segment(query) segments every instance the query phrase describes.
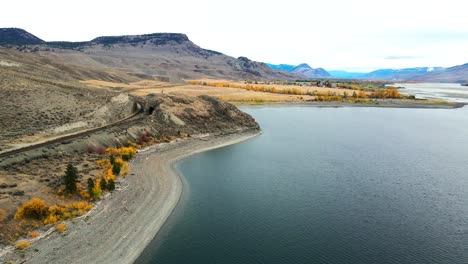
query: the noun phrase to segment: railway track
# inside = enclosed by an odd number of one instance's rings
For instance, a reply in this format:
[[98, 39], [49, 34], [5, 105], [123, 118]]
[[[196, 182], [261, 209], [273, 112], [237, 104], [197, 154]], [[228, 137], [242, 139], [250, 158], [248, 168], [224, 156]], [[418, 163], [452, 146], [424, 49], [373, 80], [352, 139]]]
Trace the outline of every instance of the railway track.
[[0, 159], [6, 158], [15, 155], [25, 152], [41, 148], [48, 146], [65, 142], [76, 139], [85, 137], [100, 131], [103, 131], [110, 128], [116, 127], [120, 125], [127, 124], [137, 121], [143, 118], [143, 114], [144, 110], [143, 104], [140, 102], [136, 102], [139, 106], [138, 110], [135, 113], [128, 117], [107, 125], [70, 135], [65, 136], [36, 144], [23, 147], [0, 153]]

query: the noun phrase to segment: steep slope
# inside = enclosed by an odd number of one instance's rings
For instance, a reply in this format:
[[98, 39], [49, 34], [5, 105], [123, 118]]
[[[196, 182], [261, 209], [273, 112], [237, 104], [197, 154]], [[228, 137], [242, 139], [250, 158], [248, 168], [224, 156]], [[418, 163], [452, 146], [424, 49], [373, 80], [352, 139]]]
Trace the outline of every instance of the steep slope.
[[308, 64], [302, 63], [304, 64], [297, 65], [297, 66], [285, 64], [276, 65], [272, 64], [267, 64], [269, 67], [275, 70], [279, 70], [289, 72], [295, 74], [296, 74], [297, 78], [328, 78], [332, 76], [327, 72], [327, 71], [322, 68], [313, 68], [308, 65]]
[[10, 148], [10, 144], [25, 143], [41, 139], [48, 136], [52, 136], [98, 126], [115, 121], [130, 114], [133, 106], [131, 99], [126, 96], [116, 98], [120, 93], [106, 90], [92, 89], [78, 82], [77, 77], [99, 78], [117, 81], [123, 81], [121, 77], [102, 72], [98, 72], [78, 67], [73, 67], [55, 62], [36, 53], [27, 53], [5, 48], [0, 48], [0, 111], [2, 115], [0, 122], [0, 151]]
[[[252, 61], [244, 57], [235, 58], [213, 51], [204, 49], [191, 42], [186, 35], [173, 33], [154, 33], [156, 34], [121, 36], [112, 36], [100, 37], [84, 42], [52, 42], [34, 43], [38, 45], [29, 45], [26, 50], [30, 52], [35, 52], [60, 63], [79, 66], [104, 71], [112, 70], [147, 79], [155, 78], [167, 81], [175, 81], [183, 79], [208, 78], [235, 79], [253, 79], [257, 80], [264, 79], [272, 80], [277, 79], [293, 79], [297, 77], [292, 74], [273, 70], [264, 63]], [[24, 50], [24, 46], [15, 48]]]

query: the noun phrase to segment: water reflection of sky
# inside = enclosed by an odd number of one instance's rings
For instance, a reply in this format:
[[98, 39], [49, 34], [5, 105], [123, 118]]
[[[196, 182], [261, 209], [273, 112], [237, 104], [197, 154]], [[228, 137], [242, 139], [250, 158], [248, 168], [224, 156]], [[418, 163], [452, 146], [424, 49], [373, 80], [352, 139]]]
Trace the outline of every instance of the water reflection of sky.
[[401, 93], [407, 95], [414, 95], [418, 98], [431, 99], [441, 99], [456, 102], [463, 102], [468, 103], [468, 86], [463, 86], [459, 84], [453, 83], [397, 83], [390, 86], [404, 87], [405, 89], [400, 90]]

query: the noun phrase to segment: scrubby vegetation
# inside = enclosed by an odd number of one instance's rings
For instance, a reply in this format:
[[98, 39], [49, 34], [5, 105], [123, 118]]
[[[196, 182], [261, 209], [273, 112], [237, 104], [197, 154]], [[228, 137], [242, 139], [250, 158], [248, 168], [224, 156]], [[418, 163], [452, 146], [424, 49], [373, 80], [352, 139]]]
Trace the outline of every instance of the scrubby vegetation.
[[28, 234], [30, 237], [35, 238], [39, 237], [40, 235], [41, 234], [37, 231], [29, 231]]
[[31, 246], [29, 245], [31, 245], [29, 241], [28, 241], [22, 240], [24, 241], [18, 241], [15, 245], [16, 249], [21, 250], [23, 250], [29, 247]]
[[22, 205], [17, 211], [14, 216], [15, 219], [28, 218], [37, 219], [41, 219], [47, 215], [48, 209], [44, 201], [38, 198], [34, 198], [29, 201], [25, 203], [22, 204]]
[[[130, 172], [129, 160], [136, 156], [137, 149], [157, 143], [165, 142], [169, 142], [176, 137], [155, 136], [151, 133], [144, 130], [139, 138], [142, 144], [129, 142], [124, 146], [116, 143], [116, 147], [105, 148], [92, 146], [85, 150], [91, 157], [98, 158], [97, 163], [98, 166], [94, 167], [94, 173], [84, 178], [79, 175], [79, 169], [80, 165], [74, 166], [76, 161], [71, 162], [66, 166], [65, 171], [61, 176], [57, 176], [57, 184], [53, 193], [57, 194], [60, 202], [45, 200], [38, 198], [33, 198], [27, 201], [23, 202], [13, 215], [13, 221], [8, 222], [10, 224], [8, 237], [4, 237], [5, 241], [13, 241], [22, 237], [27, 237], [34, 238], [39, 237], [40, 233], [36, 229], [44, 225], [48, 225], [57, 224], [56, 229], [61, 232], [66, 230], [66, 226], [60, 221], [68, 220], [86, 214], [94, 205], [90, 202], [100, 199], [105, 192], [113, 192], [116, 188], [116, 181], [119, 176], [126, 177]], [[0, 209], [0, 222], [4, 221], [8, 215], [5, 210]], [[178, 132], [179, 137], [187, 137], [188, 135]], [[89, 164], [83, 167], [88, 168]]]
[[64, 223], [59, 223], [59, 225], [58, 223], [56, 227], [57, 231], [59, 231], [60, 233], [64, 233], [66, 231], [67, 227]]
[[29, 201], [24, 203], [17, 211], [14, 217], [16, 220], [23, 219], [28, 219], [39, 220], [46, 224], [52, 224], [62, 220], [64, 220], [79, 216], [84, 214], [92, 208], [92, 205], [85, 201], [79, 201], [71, 202], [66, 204], [47, 206], [45, 202], [38, 198], [33, 198]]

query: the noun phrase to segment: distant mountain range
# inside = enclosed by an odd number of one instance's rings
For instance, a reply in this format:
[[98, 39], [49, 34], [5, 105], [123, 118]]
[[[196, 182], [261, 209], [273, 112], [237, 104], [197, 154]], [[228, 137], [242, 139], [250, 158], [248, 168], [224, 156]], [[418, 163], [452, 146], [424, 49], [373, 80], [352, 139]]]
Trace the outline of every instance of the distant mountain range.
[[333, 78], [354, 79], [379, 80], [404, 81], [414, 81], [437, 82], [451, 82], [464, 83], [468, 82], [468, 64], [446, 68], [440, 67], [422, 67], [398, 69], [381, 69], [366, 73], [339, 71], [329, 71]]
[[284, 64], [276, 65], [267, 63], [268, 66], [275, 70], [278, 70], [293, 73], [306, 78], [330, 78], [331, 76], [327, 71], [322, 68], [313, 68], [309, 66], [310, 65], [304, 63], [296, 66], [292, 65]]
[[234, 58], [215, 51], [204, 49], [191, 42], [186, 35], [177, 33], [160, 33], [141, 35], [119, 36], [110, 36], [98, 37], [90, 41], [78, 42], [67, 42], [63, 41], [47, 42], [22, 29], [14, 28], [2, 28], [0, 32], [0, 46], [34, 54], [71, 67], [81, 67], [98, 72], [109, 72], [113, 75], [146, 78], [154, 78], [168, 80], [197, 79], [201, 78], [270, 80], [297, 79], [298, 75], [282, 71], [273, 70], [264, 63], [250, 60], [245, 57]]
[[374, 80], [403, 81], [437, 82], [447, 82], [468, 83], [468, 64], [446, 68], [440, 67], [421, 67], [398, 69], [381, 69], [370, 72], [351, 72], [340, 70], [333, 70], [327, 71], [322, 68], [313, 68], [306, 64], [295, 65], [283, 64], [276, 65], [267, 63], [267, 65], [273, 69], [292, 73], [300, 75], [310, 79], [318, 78], [319, 79], [351, 79]]
[[76, 42], [67, 42], [63, 41], [47, 42], [22, 29], [14, 28], [0, 28], [0, 46], [34, 54], [38, 56], [45, 57], [58, 63], [82, 67], [95, 72], [111, 72], [113, 76], [136, 76], [169, 80], [208, 78], [229, 79], [280, 80], [323, 78], [337, 78], [402, 81], [451, 82], [468, 83], [468, 64], [446, 68], [438, 67], [425, 67], [401, 69], [382, 69], [366, 73], [339, 71], [327, 71], [322, 68], [312, 68], [308, 64], [292, 65], [283, 64], [277, 65], [253, 61], [245, 57], [234, 58], [219, 52], [201, 48], [189, 40], [186, 35], [177, 33], [160, 33], [140, 35], [98, 37], [90, 41]]

